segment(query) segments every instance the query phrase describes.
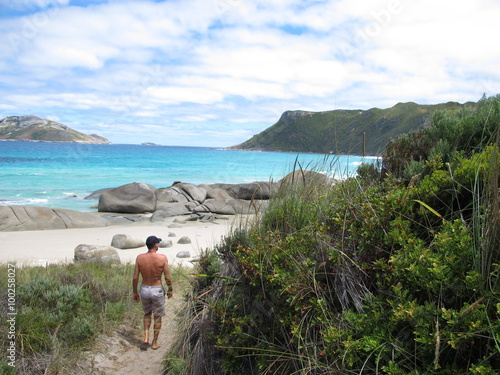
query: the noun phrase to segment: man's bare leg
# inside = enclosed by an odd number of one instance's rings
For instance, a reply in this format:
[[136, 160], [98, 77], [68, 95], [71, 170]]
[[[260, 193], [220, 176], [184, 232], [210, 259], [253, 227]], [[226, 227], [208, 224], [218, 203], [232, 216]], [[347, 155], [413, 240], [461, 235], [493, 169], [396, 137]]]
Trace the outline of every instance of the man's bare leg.
[[151, 324], [151, 313], [144, 315], [143, 323], [144, 325], [144, 337], [143, 342], [145, 343], [149, 343], [149, 332]]
[[153, 332], [153, 340], [151, 346], [152, 349], [158, 349], [159, 347], [158, 342], [158, 338], [161, 328], [162, 323], [162, 319], [160, 315], [160, 317], [156, 317], [155, 315], [154, 319]]

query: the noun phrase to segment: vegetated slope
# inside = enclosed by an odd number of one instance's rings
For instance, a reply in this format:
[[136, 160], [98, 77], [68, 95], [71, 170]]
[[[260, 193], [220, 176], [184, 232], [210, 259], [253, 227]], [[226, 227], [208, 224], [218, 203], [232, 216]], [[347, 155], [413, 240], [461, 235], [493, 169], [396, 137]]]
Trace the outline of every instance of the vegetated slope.
[[[252, 150], [304, 152], [347, 154], [355, 154], [380, 155], [385, 146], [390, 139], [417, 129], [430, 123], [431, 114], [437, 110], [445, 110], [455, 112], [465, 107], [475, 106], [477, 104], [470, 102], [463, 104], [453, 102], [431, 105], [421, 105], [411, 102], [406, 103], [399, 103], [388, 109], [373, 108], [368, 110], [335, 110], [319, 112], [299, 111], [285, 111], [277, 123], [243, 143], [232, 147], [233, 149]], [[365, 147], [363, 151], [363, 137], [365, 137]]]
[[461, 111], [453, 115], [442, 112], [433, 114], [431, 126], [396, 138], [383, 158], [403, 153], [413, 156], [384, 166], [385, 172], [368, 163], [358, 167], [358, 176], [328, 184], [312, 183], [305, 178], [283, 183], [267, 209], [247, 228], [237, 228], [197, 263], [199, 268], [187, 306], [183, 336], [172, 348], [170, 369], [179, 363], [186, 364], [186, 374], [412, 374], [445, 375], [497, 374], [500, 367], [500, 231], [500, 125], [500, 94], [491, 98], [483, 97], [474, 110]]
[[86, 135], [57, 122], [35, 116], [10, 116], [0, 120], [0, 140], [14, 140], [37, 141], [64, 142], [90, 143], [109, 144], [110, 142], [105, 138], [94, 134], [90, 135]]

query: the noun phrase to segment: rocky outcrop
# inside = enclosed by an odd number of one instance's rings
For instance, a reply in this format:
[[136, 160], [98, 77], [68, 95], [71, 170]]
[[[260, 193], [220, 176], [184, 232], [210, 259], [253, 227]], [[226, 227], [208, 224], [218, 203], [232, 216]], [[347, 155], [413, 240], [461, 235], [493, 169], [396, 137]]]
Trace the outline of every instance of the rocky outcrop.
[[229, 201], [234, 200], [232, 199], [225, 200], [219, 199], [207, 199], [203, 204], [199, 205], [193, 209], [193, 212], [200, 213], [207, 213], [209, 212], [224, 215], [233, 215], [237, 213]]
[[156, 201], [155, 194], [156, 189], [154, 186], [139, 182], [135, 182], [105, 191], [99, 196], [98, 212], [136, 213], [155, 212]]
[[155, 194], [156, 196], [156, 209], [160, 210], [170, 206], [173, 203], [177, 203], [184, 204], [190, 202], [194, 202], [196, 205], [202, 202], [207, 198], [207, 193], [205, 189], [192, 185], [183, 183], [179, 183], [174, 185], [170, 187], [157, 189]]
[[[212, 221], [219, 215], [252, 214], [264, 211], [269, 206], [269, 200], [282, 186], [290, 184], [333, 184], [334, 180], [320, 173], [302, 170], [291, 173], [277, 183], [258, 182], [239, 184], [228, 184], [194, 185], [178, 182], [167, 188], [159, 188], [140, 182], [131, 183], [114, 188], [101, 189], [88, 196], [94, 198], [99, 197], [98, 211], [107, 213], [100, 215], [72, 210], [30, 206], [0, 206], [0, 231], [13, 231], [100, 227], [110, 225], [119, 225], [142, 221], [161, 222], [170, 217], [184, 215], [189, 215], [188, 221]], [[120, 248], [130, 248], [144, 246], [141, 240], [130, 247], [121, 247], [130, 245], [113, 245]]]
[[84, 198], [84, 200], [92, 200], [99, 199], [102, 193], [103, 193], [112, 189], [114, 188], [102, 188], [104, 189], [100, 189], [93, 192], [89, 195]]
[[198, 186], [202, 188], [207, 192], [207, 199], [209, 199], [228, 200], [232, 198], [229, 194], [225, 189], [215, 187], [218, 185], [208, 185], [203, 184]]
[[267, 202], [277, 188], [277, 184], [266, 182], [258, 182], [239, 184], [230, 184], [196, 185], [178, 182], [169, 187], [157, 189], [153, 186], [138, 182], [125, 185], [111, 189], [102, 189], [90, 195], [94, 196], [99, 195], [98, 211], [106, 212], [130, 213], [134, 214], [152, 212], [151, 221], [157, 222], [173, 216], [188, 215], [193, 213], [204, 214], [208, 213], [228, 215], [254, 213], [266, 206]]
[[117, 249], [111, 246], [98, 246], [94, 245], [80, 244], [75, 248], [74, 253], [74, 260], [84, 262], [92, 262], [110, 265], [111, 264], [121, 264]]
[[207, 199], [203, 204], [196, 206], [193, 210], [193, 212], [198, 213], [212, 213], [224, 215], [247, 214], [254, 214], [258, 212], [267, 207], [269, 201], [257, 200], [253, 200], [231, 199], [226, 200], [214, 199]]
[[0, 231], [46, 230], [55, 229], [78, 228], [101, 227], [106, 226], [110, 223], [107, 220], [96, 214], [64, 209], [55, 209], [43, 207], [29, 206], [0, 206]]
[[207, 185], [213, 189], [219, 189], [223, 190], [231, 197], [235, 199], [251, 200], [252, 199], [269, 199], [276, 190], [277, 186], [268, 182], [252, 182], [254, 183], [231, 184], [217, 184]]
[[174, 216], [187, 215], [191, 213], [198, 206], [195, 202], [179, 203], [174, 202], [169, 204], [163, 204], [160, 209], [157, 209], [153, 214], [150, 220], [153, 222], [163, 221], [166, 218]]
[[175, 182], [172, 186], [157, 189], [153, 186], [138, 182], [107, 190], [102, 189], [92, 194], [93, 197], [100, 193], [98, 208], [100, 212], [115, 212], [136, 214], [140, 213], [153, 212], [150, 220], [154, 222], [160, 222], [169, 217], [183, 215], [190, 215], [195, 214], [199, 216], [209, 214], [231, 215], [240, 214], [252, 214], [257, 213], [267, 208], [270, 199], [280, 188], [284, 184], [302, 183], [325, 184], [332, 184], [333, 180], [322, 174], [316, 172], [300, 170], [292, 173], [276, 183], [261, 181], [249, 183], [233, 184], [208, 184], [195, 185], [179, 182]]

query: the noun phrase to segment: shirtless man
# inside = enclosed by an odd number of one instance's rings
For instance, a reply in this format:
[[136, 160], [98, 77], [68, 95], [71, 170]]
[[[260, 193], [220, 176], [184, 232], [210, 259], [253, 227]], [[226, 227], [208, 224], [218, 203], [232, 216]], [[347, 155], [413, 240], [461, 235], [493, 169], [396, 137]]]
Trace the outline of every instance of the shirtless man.
[[[134, 301], [138, 303], [141, 299], [144, 313], [144, 337], [143, 342], [140, 347], [141, 350], [146, 350], [149, 345], [149, 332], [151, 324], [151, 317], [154, 316], [153, 337], [151, 347], [154, 351], [159, 348], [158, 341], [159, 332], [161, 328], [161, 319], [165, 312], [165, 291], [162, 285], [162, 275], [164, 275], [165, 281], [168, 287], [167, 294], [169, 300], [172, 296], [172, 280], [169, 271], [168, 264], [168, 260], [165, 255], [157, 253], [159, 244], [162, 239], [155, 236], [149, 236], [146, 241], [148, 252], [137, 256], [135, 266], [133, 281], [133, 287]], [[138, 287], [139, 273], [142, 277], [142, 284], [140, 288], [140, 295], [138, 292]]]

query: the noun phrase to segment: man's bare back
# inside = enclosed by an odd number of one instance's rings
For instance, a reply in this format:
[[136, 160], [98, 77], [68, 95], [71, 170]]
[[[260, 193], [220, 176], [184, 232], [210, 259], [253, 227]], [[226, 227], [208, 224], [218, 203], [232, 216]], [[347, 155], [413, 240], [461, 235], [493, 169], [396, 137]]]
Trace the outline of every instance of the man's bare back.
[[148, 252], [137, 256], [135, 266], [133, 280], [133, 286], [134, 300], [139, 301], [138, 287], [139, 273], [142, 277], [142, 285], [147, 286], [162, 286], [162, 275], [164, 275], [166, 284], [169, 287], [167, 291], [167, 297], [172, 298], [172, 280], [169, 272], [168, 263], [168, 258], [163, 254], [158, 254], [158, 244], [155, 244], [152, 248], [148, 249]]
[[136, 271], [137, 275], [140, 273], [142, 277], [142, 285], [149, 286], [158, 286], [162, 285], [162, 274], [165, 274], [165, 278], [167, 285], [171, 285], [171, 279], [169, 273], [168, 265], [168, 261], [167, 257], [163, 254], [149, 252], [147, 253], [138, 255], [136, 262]]

